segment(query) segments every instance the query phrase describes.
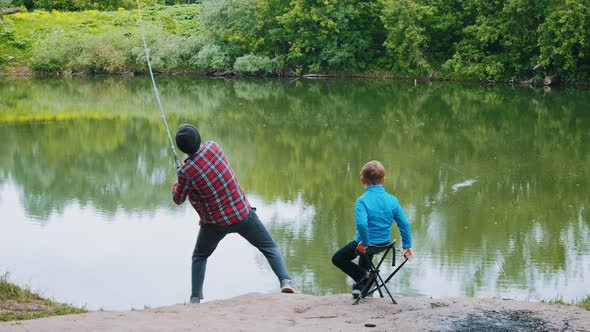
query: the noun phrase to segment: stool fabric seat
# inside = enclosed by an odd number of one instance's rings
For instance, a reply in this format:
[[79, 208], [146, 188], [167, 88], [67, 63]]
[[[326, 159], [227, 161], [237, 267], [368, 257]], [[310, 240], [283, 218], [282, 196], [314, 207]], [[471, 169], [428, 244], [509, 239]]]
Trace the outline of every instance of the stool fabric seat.
[[[380, 268], [390, 252], [392, 257], [391, 266], [396, 266], [396, 250], [395, 246], [396, 240], [394, 240], [388, 244], [368, 246], [366, 252], [366, 253], [360, 255], [366, 255], [370, 264], [368, 281], [366, 283], [360, 294], [353, 303], [353, 305], [359, 304], [360, 300], [372, 294], [376, 291], [379, 291], [380, 297], [384, 297], [382, 290], [383, 288], [391, 299], [393, 304], [398, 304], [391, 294], [386, 285], [408, 260], [407, 258], [392, 272], [384, 279], [380, 274]], [[376, 265], [373, 261], [375, 255], [381, 255], [381, 257]]]

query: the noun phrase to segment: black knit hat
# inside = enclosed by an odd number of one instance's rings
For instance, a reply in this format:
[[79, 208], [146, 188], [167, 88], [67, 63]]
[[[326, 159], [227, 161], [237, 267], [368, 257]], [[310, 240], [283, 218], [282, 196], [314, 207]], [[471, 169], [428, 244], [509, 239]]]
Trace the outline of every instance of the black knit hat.
[[201, 143], [201, 137], [197, 129], [193, 126], [189, 124], [182, 124], [178, 129], [176, 133], [176, 143], [179, 149], [186, 154], [191, 155], [198, 151]]

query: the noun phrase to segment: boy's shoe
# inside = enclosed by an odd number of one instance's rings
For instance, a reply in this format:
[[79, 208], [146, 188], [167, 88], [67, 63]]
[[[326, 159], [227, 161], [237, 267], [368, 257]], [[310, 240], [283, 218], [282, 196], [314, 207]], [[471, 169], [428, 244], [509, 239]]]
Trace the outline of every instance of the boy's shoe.
[[361, 295], [363, 290], [366, 286], [370, 278], [370, 276], [368, 273], [360, 282], [356, 283], [353, 284], [352, 289], [352, 294], [355, 299], [357, 299]]
[[200, 303], [200, 298], [198, 297], [191, 297], [190, 299], [190, 303], [192, 304], [196, 304]]
[[361, 283], [357, 283], [353, 284], [352, 289], [352, 295], [355, 299], [359, 298], [365, 286], [365, 283], [363, 282], [359, 282]]
[[299, 293], [299, 292], [295, 286], [294, 287], [290, 279], [283, 279], [285, 280], [281, 280], [281, 293]]

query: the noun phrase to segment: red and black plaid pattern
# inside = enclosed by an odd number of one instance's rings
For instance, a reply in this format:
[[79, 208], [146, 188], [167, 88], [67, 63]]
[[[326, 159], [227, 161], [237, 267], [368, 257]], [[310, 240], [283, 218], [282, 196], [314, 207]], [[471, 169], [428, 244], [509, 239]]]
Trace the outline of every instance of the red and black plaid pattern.
[[209, 141], [202, 146], [198, 152], [188, 157], [178, 171], [178, 178], [173, 187], [173, 200], [179, 205], [188, 197], [191, 204], [200, 216], [200, 225], [207, 224], [229, 225], [234, 224], [246, 218], [251, 208], [246, 196], [239, 185], [232, 168], [223, 151], [217, 143]]

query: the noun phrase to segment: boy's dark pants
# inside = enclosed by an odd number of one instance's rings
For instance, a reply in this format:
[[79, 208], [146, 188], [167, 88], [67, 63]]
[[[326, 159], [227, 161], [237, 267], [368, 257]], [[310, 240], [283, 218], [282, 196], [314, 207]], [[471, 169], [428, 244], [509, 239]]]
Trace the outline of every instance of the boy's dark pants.
[[[370, 267], [370, 259], [373, 258], [366, 255], [360, 255], [356, 252], [356, 248], [358, 244], [355, 240], [350, 242], [336, 252], [333, 256], [332, 259], [333, 264], [340, 269], [349, 276], [357, 283], [361, 281], [366, 275]], [[359, 264], [352, 262], [358, 255], [359, 257]]]

